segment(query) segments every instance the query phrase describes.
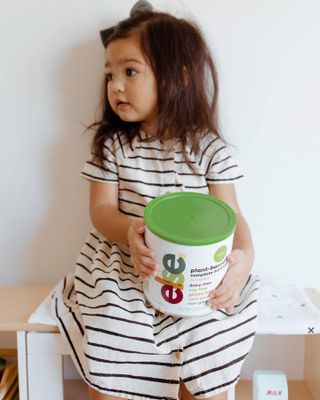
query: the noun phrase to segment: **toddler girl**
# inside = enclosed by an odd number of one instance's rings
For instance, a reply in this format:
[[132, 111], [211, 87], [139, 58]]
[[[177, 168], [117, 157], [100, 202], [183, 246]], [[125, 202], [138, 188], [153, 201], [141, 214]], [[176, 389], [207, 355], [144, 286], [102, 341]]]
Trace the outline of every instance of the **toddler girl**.
[[[234, 184], [242, 176], [219, 132], [217, 121], [217, 103], [218, 87], [216, 70], [209, 50], [200, 31], [194, 23], [163, 13], [146, 11], [120, 22], [105, 38], [105, 91], [102, 120], [98, 122], [92, 146], [92, 152], [81, 173], [90, 183], [90, 215], [94, 228], [90, 233], [76, 263], [75, 271], [58, 284], [54, 291], [52, 304], [59, 328], [68, 345], [74, 362], [82, 377], [89, 386], [91, 399], [177, 399], [179, 395], [184, 399], [227, 399], [227, 391], [237, 383], [242, 364], [252, 345], [255, 330], [257, 282], [250, 274], [254, 258], [250, 232], [238, 204]], [[228, 203], [237, 215], [237, 226], [228, 271], [221, 285], [211, 293], [210, 304], [213, 311], [205, 316], [182, 318], [162, 314], [150, 305], [143, 294], [143, 281], [155, 275], [159, 267], [153, 259], [153, 254], [144, 241], [144, 207], [152, 199], [166, 192], [191, 191], [213, 195]]]

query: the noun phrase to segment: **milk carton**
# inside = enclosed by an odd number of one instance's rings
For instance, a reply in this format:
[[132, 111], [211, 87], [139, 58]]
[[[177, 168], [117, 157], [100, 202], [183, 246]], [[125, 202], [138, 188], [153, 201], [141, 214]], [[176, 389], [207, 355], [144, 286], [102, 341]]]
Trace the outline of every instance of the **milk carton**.
[[288, 388], [286, 376], [283, 371], [271, 370], [258, 370], [254, 372], [253, 381], [253, 400], [288, 400]]

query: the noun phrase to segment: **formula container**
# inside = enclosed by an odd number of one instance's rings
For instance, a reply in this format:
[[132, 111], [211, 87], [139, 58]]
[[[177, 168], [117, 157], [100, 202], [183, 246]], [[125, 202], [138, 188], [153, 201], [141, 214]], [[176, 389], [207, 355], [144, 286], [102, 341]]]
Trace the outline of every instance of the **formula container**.
[[164, 313], [177, 316], [198, 316], [210, 313], [213, 309], [205, 303], [209, 298], [209, 292], [217, 287], [221, 282], [228, 268], [226, 257], [231, 253], [234, 232], [236, 224], [236, 218], [232, 208], [219, 199], [205, 194], [189, 192], [178, 192], [163, 195], [156, 198], [146, 205], [144, 216], [146, 228], [145, 237], [146, 244], [155, 254], [155, 260], [160, 266], [156, 276], [144, 282], [144, 293], [149, 302], [157, 309]]

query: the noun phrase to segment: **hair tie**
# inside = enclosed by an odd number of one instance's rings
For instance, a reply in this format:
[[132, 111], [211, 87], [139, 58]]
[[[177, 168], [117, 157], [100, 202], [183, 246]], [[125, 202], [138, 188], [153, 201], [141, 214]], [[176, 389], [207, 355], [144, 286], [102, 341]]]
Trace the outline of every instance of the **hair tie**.
[[[151, 4], [146, 0], [140, 0], [136, 3], [135, 3], [130, 12], [130, 18], [134, 17], [140, 14], [153, 11], [153, 8]], [[112, 34], [114, 32], [115, 26], [113, 26], [100, 31], [100, 37], [104, 47], [106, 47], [106, 42], [107, 40]]]

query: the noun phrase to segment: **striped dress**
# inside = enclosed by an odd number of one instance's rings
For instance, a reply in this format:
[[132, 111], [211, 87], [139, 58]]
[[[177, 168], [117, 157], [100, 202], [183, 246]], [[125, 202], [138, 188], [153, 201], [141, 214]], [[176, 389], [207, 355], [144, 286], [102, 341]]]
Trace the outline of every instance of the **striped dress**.
[[[94, 389], [111, 396], [129, 399], [178, 399], [179, 380], [183, 380], [188, 390], [199, 399], [213, 396], [228, 389], [237, 383], [241, 367], [252, 345], [255, 333], [258, 280], [250, 276], [233, 311], [229, 314], [222, 309], [200, 317], [181, 318], [162, 314], [152, 307], [143, 294], [142, 281], [133, 269], [129, 247], [109, 240], [93, 228], [88, 236], [76, 263], [75, 269], [56, 285], [52, 298], [52, 309], [58, 326], [69, 348], [74, 363], [85, 382]], [[167, 192], [190, 191], [209, 194], [208, 184], [232, 183], [242, 176], [227, 147], [219, 138], [209, 135], [202, 139], [201, 152], [197, 155], [186, 148], [187, 163], [179, 142], [146, 141], [146, 134], [142, 132], [129, 144], [124, 135], [116, 134], [104, 143], [104, 166], [99, 168], [90, 156], [81, 173], [86, 179], [118, 185], [119, 201], [119, 210], [130, 216], [143, 217], [144, 207], [152, 199]]]

